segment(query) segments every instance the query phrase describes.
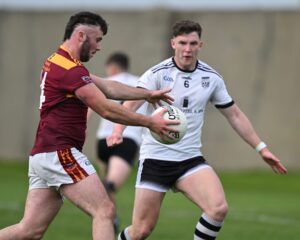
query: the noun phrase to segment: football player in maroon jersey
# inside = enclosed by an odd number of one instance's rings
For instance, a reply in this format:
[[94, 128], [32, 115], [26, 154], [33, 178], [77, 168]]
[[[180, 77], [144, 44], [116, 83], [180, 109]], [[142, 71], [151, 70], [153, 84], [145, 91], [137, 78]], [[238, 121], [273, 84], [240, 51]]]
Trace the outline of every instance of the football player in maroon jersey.
[[90, 74], [82, 62], [87, 62], [100, 48], [100, 43], [103, 37], [107, 32], [107, 24], [101, 16], [90, 12], [80, 12], [70, 17], [65, 30], [64, 41], [57, 51], [45, 61], [41, 75], [40, 120], [36, 135], [36, 139], [29, 158], [29, 189], [23, 218], [19, 223], [0, 230], [0, 240], [15, 239], [41, 239], [43, 235], [63, 204], [63, 196], [67, 198], [75, 205], [92, 217], [92, 234], [94, 240], [114, 240], [114, 234], [112, 221], [114, 216], [114, 207], [93, 167], [85, 155], [81, 152], [85, 138], [87, 108], [89, 107], [103, 117], [122, 124], [144, 126], [165, 137], [168, 130], [172, 130], [170, 123], [162, 118], [163, 113], [153, 116], [146, 116], [134, 113], [108, 99], [145, 99], [152, 103], [156, 103], [161, 100], [171, 103], [172, 99], [168, 94], [169, 90], [151, 91], [144, 89], [133, 88], [113, 81], [104, 81], [100, 78]]

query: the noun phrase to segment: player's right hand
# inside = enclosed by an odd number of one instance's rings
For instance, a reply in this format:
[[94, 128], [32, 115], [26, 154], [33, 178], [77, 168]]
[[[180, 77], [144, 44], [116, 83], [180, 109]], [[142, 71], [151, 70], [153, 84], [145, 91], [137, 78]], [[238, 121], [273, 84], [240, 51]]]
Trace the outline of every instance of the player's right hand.
[[173, 128], [172, 129], [172, 125], [177, 125], [181, 122], [177, 120], [170, 120], [164, 119], [164, 115], [168, 110], [165, 108], [163, 108], [162, 111], [160, 111], [155, 114], [153, 114], [150, 116], [152, 124], [149, 127], [149, 129], [159, 135], [161, 139], [165, 140], [174, 138], [173, 136], [169, 135], [169, 132], [177, 132], [179, 131]]

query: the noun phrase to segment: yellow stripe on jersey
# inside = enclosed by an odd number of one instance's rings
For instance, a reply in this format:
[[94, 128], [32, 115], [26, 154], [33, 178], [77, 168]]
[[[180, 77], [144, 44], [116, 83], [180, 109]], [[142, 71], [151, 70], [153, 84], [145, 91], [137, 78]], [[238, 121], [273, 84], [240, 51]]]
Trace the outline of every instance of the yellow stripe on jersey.
[[67, 70], [68, 70], [76, 66], [77, 66], [77, 64], [61, 55], [60, 55], [56, 53], [54, 54], [50, 57], [49, 56], [48, 61], [57, 65]]
[[75, 98], [77, 97], [73, 94], [66, 94], [66, 98]]

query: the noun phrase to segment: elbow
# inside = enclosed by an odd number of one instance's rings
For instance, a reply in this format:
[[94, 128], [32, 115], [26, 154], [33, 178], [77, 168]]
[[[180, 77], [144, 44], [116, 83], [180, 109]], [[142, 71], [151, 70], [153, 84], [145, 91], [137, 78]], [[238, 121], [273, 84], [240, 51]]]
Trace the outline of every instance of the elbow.
[[102, 117], [108, 120], [111, 120], [112, 119], [112, 115], [110, 111], [108, 110], [102, 110], [100, 114], [101, 116]]

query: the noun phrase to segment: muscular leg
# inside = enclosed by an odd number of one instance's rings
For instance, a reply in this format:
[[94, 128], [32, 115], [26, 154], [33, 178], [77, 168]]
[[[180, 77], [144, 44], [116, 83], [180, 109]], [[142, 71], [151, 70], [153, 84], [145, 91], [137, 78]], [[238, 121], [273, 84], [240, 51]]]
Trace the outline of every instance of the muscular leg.
[[41, 239], [46, 230], [58, 212], [62, 205], [62, 200], [60, 194], [52, 189], [33, 189], [28, 192], [23, 219], [19, 223], [0, 230], [0, 240], [22, 240], [20, 239], [29, 240], [36, 240]]
[[[225, 197], [224, 191], [220, 181], [218, 177], [212, 168], [204, 168], [180, 180], [176, 185], [177, 188], [185, 194], [188, 198], [202, 209], [204, 213], [201, 218], [196, 228], [196, 232], [200, 230], [213, 235], [216, 236], [221, 227], [223, 221], [227, 213], [228, 209], [227, 203]], [[207, 239], [205, 238], [195, 237], [195, 239]]]
[[[132, 221], [132, 225], [128, 227], [128, 233], [130, 237], [129, 239], [134, 240], [141, 240], [146, 239], [150, 235], [156, 224], [158, 219], [160, 210], [161, 204], [165, 195], [165, 193], [153, 191], [152, 190], [136, 188], [134, 207]], [[119, 239], [125, 239], [120, 237], [119, 237]]]
[[112, 223], [114, 215], [114, 209], [113, 205], [108, 196], [97, 174], [93, 174], [75, 184], [65, 185], [61, 187], [61, 192], [73, 203], [92, 217], [93, 223], [93, 240], [114, 240], [114, 234], [113, 227]]

